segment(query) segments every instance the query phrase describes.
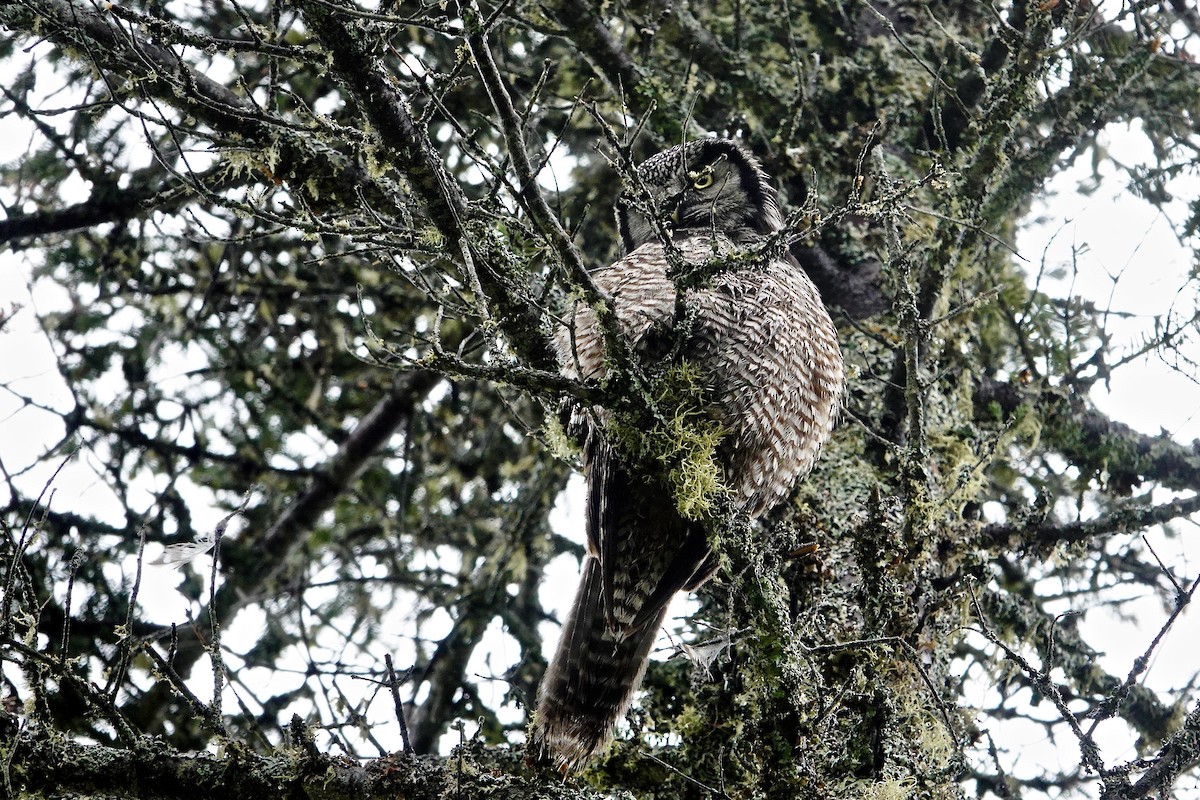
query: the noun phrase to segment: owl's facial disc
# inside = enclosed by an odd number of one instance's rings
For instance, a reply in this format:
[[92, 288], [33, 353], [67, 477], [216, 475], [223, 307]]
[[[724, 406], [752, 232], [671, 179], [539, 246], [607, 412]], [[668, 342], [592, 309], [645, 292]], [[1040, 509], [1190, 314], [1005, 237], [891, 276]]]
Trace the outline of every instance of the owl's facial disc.
[[648, 196], [635, 197], [628, 195], [617, 201], [617, 219], [625, 253], [660, 237], [663, 226], [670, 231], [706, 231], [726, 236], [738, 245], [748, 245], [783, 226], [776, 195], [754, 158], [731, 140], [703, 139], [676, 146], [649, 159], [639, 166], [638, 172]]
[[687, 169], [681, 177], [680, 189], [674, 199], [671, 218], [678, 228], [700, 227], [722, 229], [722, 221], [730, 219], [728, 211], [744, 204], [745, 199], [725, 154], [720, 154], [713, 162]]

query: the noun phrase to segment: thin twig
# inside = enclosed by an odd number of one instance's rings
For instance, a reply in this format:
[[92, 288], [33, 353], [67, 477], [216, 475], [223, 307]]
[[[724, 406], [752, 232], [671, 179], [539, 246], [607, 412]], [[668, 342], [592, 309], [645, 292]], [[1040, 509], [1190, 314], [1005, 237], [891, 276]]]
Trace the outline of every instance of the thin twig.
[[1052, 701], [1061, 716], [1078, 740], [1084, 767], [1102, 776], [1107, 774], [1098, 746], [1089, 732], [1083, 731], [1075, 714], [1070, 710], [1057, 686], [1047, 673], [1034, 667], [1022, 656], [999, 639], [987, 625], [986, 618], [973, 589], [968, 587], [975, 612], [980, 624], [979, 630], [985, 638], [1004, 653], [1005, 658], [1013, 662], [1026, 676], [1038, 692]]
[[688, 775], [677, 768], [648, 752], [644, 751], [639, 751], [639, 756], [650, 760], [683, 778], [686, 781], [716, 796], [726, 798], [730, 797], [724, 792], [713, 788]]
[[408, 754], [413, 752], [406, 720], [403, 703], [399, 693], [399, 681], [395, 672], [391, 655], [385, 653], [385, 665], [388, 677], [387, 684], [393, 698], [396, 716], [400, 729], [403, 751]]

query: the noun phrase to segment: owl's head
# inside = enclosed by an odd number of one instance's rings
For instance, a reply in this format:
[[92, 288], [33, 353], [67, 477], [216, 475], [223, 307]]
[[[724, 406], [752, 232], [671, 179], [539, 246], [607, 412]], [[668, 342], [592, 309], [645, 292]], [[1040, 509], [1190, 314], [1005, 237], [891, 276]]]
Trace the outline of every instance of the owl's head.
[[[783, 227], [777, 194], [756, 159], [733, 141], [721, 139], [701, 139], [673, 147], [646, 160], [637, 169], [639, 178], [651, 195], [652, 207], [667, 228], [674, 231], [699, 230], [720, 232], [739, 245], [747, 245]], [[654, 227], [643, 211], [634, 207], [627, 196], [622, 195], [617, 202], [617, 221], [624, 249], [628, 253], [657, 237]]]

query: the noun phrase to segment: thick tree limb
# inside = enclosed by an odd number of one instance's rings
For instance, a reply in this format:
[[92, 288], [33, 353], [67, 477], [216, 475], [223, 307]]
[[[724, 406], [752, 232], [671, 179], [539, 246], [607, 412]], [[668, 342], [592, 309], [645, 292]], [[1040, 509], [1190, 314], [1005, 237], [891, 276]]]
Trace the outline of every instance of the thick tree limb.
[[1060, 524], [995, 524], [986, 526], [981, 533], [985, 541], [998, 548], [1005, 549], [1046, 546], [1083, 540], [1094, 536], [1136, 532], [1154, 525], [1164, 524], [1200, 512], [1200, 493], [1191, 497], [1149, 506], [1129, 506], [1092, 519]]
[[1109, 484], [1126, 493], [1144, 481], [1153, 481], [1173, 491], [1200, 491], [1200, 439], [1188, 444], [1177, 443], [1167, 434], [1151, 435], [1139, 433], [1127, 425], [1112, 420], [1094, 408], [1082, 398], [1065, 396], [1054, 389], [1025, 388], [1012, 383], [981, 377], [976, 383], [974, 400], [977, 418], [1008, 419], [1023, 404], [1030, 404], [1046, 422], [1042, 433], [1063, 456], [1089, 474], [1107, 472]]
[[[2, 786], [7, 796], [85, 796], [102, 800], [150, 797], [165, 800], [220, 797], [224, 800], [260, 800], [264, 797], [333, 800], [439, 800], [443, 798], [501, 796], [515, 800], [553, 799], [588, 800], [602, 796], [590, 790], [571, 788], [555, 777], [522, 777], [519, 761], [512, 754], [495, 754], [470, 744], [445, 759], [419, 759], [399, 755], [362, 764], [317, 752], [301, 726], [292, 726], [299, 740], [264, 757], [232, 743], [220, 755], [204, 751], [182, 753], [148, 736], [129, 749], [81, 744], [32, 725], [18, 730], [15, 719], [4, 713], [0, 723], [0, 744], [5, 754]], [[507, 764], [495, 760], [507, 756]]]
[[[87, 200], [59, 209], [33, 213], [12, 215], [0, 221], [0, 245], [15, 240], [91, 228], [102, 224], [129, 220], [155, 211], [167, 212], [176, 210], [196, 199], [196, 192], [187, 184], [178, 183], [173, 175], [164, 172], [158, 164], [132, 173], [128, 186], [122, 189], [112, 187], [96, 188]], [[249, 183], [247, 176], [236, 178], [222, 164], [192, 176], [195, 181], [214, 192]]]

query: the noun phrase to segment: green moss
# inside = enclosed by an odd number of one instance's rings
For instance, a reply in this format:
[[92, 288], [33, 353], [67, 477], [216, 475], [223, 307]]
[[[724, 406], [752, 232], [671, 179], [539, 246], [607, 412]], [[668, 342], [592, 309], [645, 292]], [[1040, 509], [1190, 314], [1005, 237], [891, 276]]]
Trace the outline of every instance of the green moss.
[[858, 780], [849, 782], [842, 790], [843, 796], [861, 798], [861, 800], [905, 800], [914, 796], [916, 789], [915, 781], [910, 776], [905, 778], [880, 781]]
[[717, 459], [717, 449], [728, 430], [707, 410], [711, 407], [703, 373], [686, 361], [667, 369], [653, 385], [651, 424], [647, 428], [644, 415], [619, 414], [610, 423], [612, 438], [621, 454], [634, 463], [663, 476], [679, 513], [686, 519], [698, 520], [710, 518], [716, 509], [715, 504], [727, 491], [721, 466]]
[[542, 431], [544, 443], [553, 455], [560, 460], [570, 461], [578, 454], [579, 449], [575, 442], [567, 433], [557, 415], [551, 413], [546, 415]]

